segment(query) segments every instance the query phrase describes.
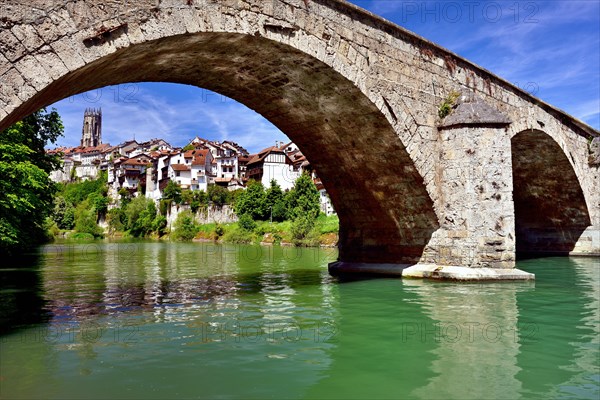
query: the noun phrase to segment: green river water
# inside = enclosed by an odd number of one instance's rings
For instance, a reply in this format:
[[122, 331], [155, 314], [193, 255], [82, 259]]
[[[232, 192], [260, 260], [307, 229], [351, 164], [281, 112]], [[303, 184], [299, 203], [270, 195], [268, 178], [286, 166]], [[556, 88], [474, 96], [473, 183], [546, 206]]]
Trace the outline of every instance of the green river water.
[[545, 258], [520, 261], [517, 267], [536, 274], [536, 281], [468, 284], [398, 279], [342, 280], [329, 276], [326, 264], [337, 257], [337, 250], [276, 247], [234, 246], [197, 243], [183, 244], [153, 242], [115, 243], [100, 242], [89, 244], [54, 244], [41, 248], [39, 255], [3, 263], [0, 273], [1, 326], [0, 347], [0, 398], [104, 399], [247, 398], [433, 399], [600, 398], [600, 260], [596, 258]]

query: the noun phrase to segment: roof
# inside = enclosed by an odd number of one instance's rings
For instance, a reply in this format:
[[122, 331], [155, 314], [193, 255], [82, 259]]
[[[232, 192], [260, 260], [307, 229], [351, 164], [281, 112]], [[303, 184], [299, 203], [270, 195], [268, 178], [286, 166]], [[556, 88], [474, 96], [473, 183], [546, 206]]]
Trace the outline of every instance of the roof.
[[216, 178], [214, 179], [216, 183], [224, 183], [229, 182], [234, 178], [228, 177], [230, 178]]
[[191, 168], [187, 165], [181, 164], [172, 164], [171, 166], [174, 171], [190, 171]]
[[512, 122], [508, 117], [488, 104], [478, 96], [473, 94], [469, 96], [462, 95], [457, 101], [453, 111], [443, 122], [440, 126], [441, 128], [463, 125], [507, 125]]
[[205, 165], [206, 163], [206, 159], [209, 153], [211, 152], [207, 149], [202, 149], [200, 150], [194, 150], [194, 158], [192, 162], [192, 165]]
[[271, 146], [262, 150], [257, 154], [252, 156], [253, 157], [249, 160], [248, 164], [250, 164], [258, 162], [263, 161], [266, 156], [271, 153], [274, 152], [285, 154], [281, 149], [275, 146]]
[[141, 166], [145, 166], [149, 164], [149, 161], [145, 159], [139, 158], [137, 158], [133, 157], [135, 158], [130, 158], [123, 162], [122, 165], [130, 165]]
[[278, 148], [281, 150], [284, 150], [285, 149], [289, 146], [293, 144], [294, 143], [290, 141], [290, 142], [284, 145], [282, 145]]

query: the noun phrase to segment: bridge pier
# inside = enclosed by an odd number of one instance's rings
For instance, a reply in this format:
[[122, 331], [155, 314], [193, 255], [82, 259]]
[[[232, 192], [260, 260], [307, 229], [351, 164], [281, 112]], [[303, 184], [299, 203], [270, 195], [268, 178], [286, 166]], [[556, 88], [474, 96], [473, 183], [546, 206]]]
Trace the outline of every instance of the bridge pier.
[[440, 150], [438, 168], [440, 203], [443, 207], [438, 212], [440, 226], [431, 236], [417, 264], [384, 264], [372, 265], [361, 263], [337, 263], [329, 267], [333, 273], [356, 272], [395, 275], [406, 277], [466, 280], [533, 280], [535, 275], [515, 269], [515, 254], [516, 246], [514, 205], [512, 196], [513, 184], [511, 156], [511, 143], [507, 128], [511, 120], [472, 94], [460, 98], [454, 110], [438, 128]]

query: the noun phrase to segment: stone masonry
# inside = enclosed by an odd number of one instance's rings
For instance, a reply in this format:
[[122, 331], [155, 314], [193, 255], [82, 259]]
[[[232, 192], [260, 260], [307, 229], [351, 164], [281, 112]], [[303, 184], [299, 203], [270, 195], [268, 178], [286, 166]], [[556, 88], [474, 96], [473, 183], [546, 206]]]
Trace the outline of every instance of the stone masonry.
[[[340, 260], [332, 269], [399, 273], [412, 264], [412, 276], [500, 278], [532, 278], [514, 271], [515, 251], [600, 254], [600, 172], [593, 156], [599, 132], [483, 69], [434, 44], [353, 5], [337, 0], [168, 0], [97, 1], [85, 0], [6, 0], [0, 7], [0, 130], [50, 103], [77, 93], [123, 82], [162, 81], [195, 85], [224, 94], [257, 111], [288, 135], [316, 167], [341, 219]], [[439, 118], [440, 105], [453, 93], [463, 94], [446, 118]], [[478, 273], [464, 275], [465, 268]]]

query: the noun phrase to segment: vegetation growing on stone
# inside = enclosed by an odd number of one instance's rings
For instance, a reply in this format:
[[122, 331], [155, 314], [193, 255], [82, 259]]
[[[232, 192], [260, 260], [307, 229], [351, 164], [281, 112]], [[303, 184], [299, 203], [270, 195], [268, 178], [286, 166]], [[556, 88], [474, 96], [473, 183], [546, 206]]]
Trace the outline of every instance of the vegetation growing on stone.
[[455, 104], [457, 99], [460, 97], [460, 93], [456, 92], [457, 91], [452, 91], [445, 99], [441, 105], [440, 106], [438, 112], [439, 117], [442, 119], [449, 115], [451, 112]]

